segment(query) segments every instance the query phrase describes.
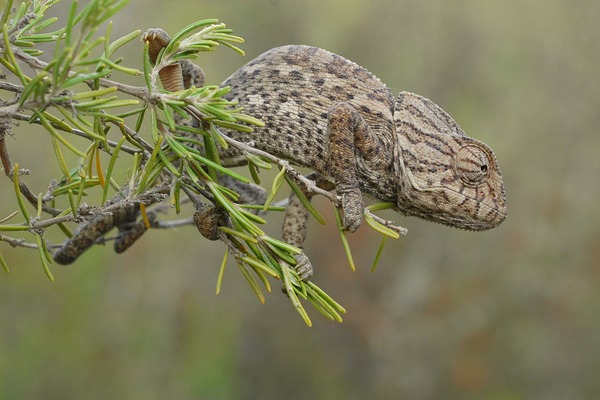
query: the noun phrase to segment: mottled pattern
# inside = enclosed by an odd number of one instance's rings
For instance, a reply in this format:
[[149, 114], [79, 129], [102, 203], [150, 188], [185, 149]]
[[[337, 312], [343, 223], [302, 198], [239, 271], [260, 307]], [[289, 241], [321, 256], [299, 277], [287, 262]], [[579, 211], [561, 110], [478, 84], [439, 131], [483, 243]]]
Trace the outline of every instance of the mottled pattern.
[[[340, 56], [319, 48], [299, 45], [290, 45], [269, 50], [239, 69], [222, 84], [231, 88], [227, 98], [238, 102], [245, 113], [261, 119], [266, 125], [251, 132], [224, 131], [230, 136], [297, 165], [310, 168], [318, 173], [314, 178], [330, 184], [340, 196], [344, 228], [351, 232], [357, 229], [363, 217], [363, 193], [377, 200], [394, 202], [398, 212], [463, 229], [478, 230], [490, 229], [501, 223], [506, 216], [505, 196], [502, 179], [494, 153], [484, 143], [468, 137], [450, 116], [430, 100], [411, 93], [402, 92], [395, 101], [389, 90], [379, 79], [362, 67]], [[301, 248], [305, 238], [308, 214], [296, 197], [292, 195], [285, 219], [283, 233], [283, 239]], [[184, 88], [192, 82], [201, 82], [201, 73], [187, 60], [182, 65]], [[238, 166], [247, 163], [235, 148], [221, 153], [221, 160], [225, 166]], [[299, 268], [306, 279], [313, 273], [308, 260], [303, 254], [298, 259]], [[169, 43], [165, 31], [153, 30], [148, 40], [157, 40], [153, 45]], [[165, 77], [161, 76], [169, 86], [179, 75]]]
[[[306, 46], [292, 45], [269, 50], [237, 71], [222, 84], [232, 88], [227, 98], [239, 101], [245, 113], [261, 119], [265, 124], [265, 128], [258, 128], [251, 134], [228, 132], [231, 136], [246, 142], [253, 141], [256, 147], [301, 166], [306, 166], [331, 178], [335, 178], [335, 167], [349, 169], [354, 164], [361, 189], [375, 197], [388, 197], [391, 201], [395, 195], [391, 190], [394, 175], [392, 151], [396, 144], [393, 116], [393, 97], [388, 89], [377, 77], [356, 64], [325, 50]], [[243, 162], [234, 151], [223, 154], [224, 163], [231, 166]], [[328, 126], [329, 121], [343, 130], [347, 133], [333, 136]], [[331, 148], [342, 148], [343, 157], [337, 158], [331, 156]], [[335, 115], [330, 115], [334, 109], [340, 111]], [[341, 167], [331, 163], [345, 163]]]

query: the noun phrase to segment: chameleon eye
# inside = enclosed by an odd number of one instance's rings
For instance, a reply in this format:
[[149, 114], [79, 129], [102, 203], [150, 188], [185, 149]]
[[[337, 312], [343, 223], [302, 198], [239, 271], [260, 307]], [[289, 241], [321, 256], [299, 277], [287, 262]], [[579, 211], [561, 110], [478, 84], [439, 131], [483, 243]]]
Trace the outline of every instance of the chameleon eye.
[[455, 174], [467, 185], [476, 185], [484, 182], [487, 178], [490, 170], [491, 158], [487, 151], [478, 145], [470, 144], [462, 147], [458, 152], [454, 160], [453, 167]]

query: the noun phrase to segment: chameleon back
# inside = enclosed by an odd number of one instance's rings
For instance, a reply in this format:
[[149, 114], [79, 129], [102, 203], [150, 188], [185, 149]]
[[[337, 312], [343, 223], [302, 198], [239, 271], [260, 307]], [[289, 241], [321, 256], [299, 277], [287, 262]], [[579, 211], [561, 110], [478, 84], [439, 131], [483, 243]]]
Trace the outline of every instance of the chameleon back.
[[[395, 140], [393, 113], [394, 99], [387, 87], [375, 76], [355, 63], [331, 52], [310, 46], [290, 45], [271, 49], [242, 67], [227, 79], [221, 86], [231, 86], [231, 91], [226, 98], [238, 101], [244, 112], [260, 119], [265, 123], [265, 127], [256, 129], [250, 134], [228, 131], [232, 137], [245, 142], [253, 141], [256, 147], [301, 166], [309, 167], [319, 172], [325, 172], [327, 155], [327, 124], [328, 112], [336, 103], [345, 102], [351, 104], [365, 119], [371, 128], [392, 148]], [[222, 154], [223, 161], [228, 167], [245, 163], [234, 151]]]

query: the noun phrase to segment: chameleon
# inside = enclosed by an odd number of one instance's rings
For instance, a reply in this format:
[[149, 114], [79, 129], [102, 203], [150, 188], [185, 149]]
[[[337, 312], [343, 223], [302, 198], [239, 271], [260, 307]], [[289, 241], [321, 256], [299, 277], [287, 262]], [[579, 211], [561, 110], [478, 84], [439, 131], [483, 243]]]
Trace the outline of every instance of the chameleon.
[[[474, 231], [494, 228], [504, 220], [507, 214], [503, 180], [494, 152], [484, 143], [468, 136], [449, 115], [429, 99], [409, 92], [401, 92], [395, 99], [386, 85], [366, 69], [347, 59], [323, 49], [302, 45], [286, 45], [269, 50], [240, 68], [221, 84], [231, 88], [225, 98], [237, 102], [246, 113], [262, 120], [265, 126], [248, 133], [227, 130], [227, 135], [302, 167], [307, 167], [316, 172], [310, 176], [322, 187], [335, 190], [340, 197], [344, 231], [353, 232], [360, 226], [364, 210], [363, 195], [385, 202], [393, 202], [398, 212], [455, 227]], [[308, 211], [292, 195], [286, 212], [282, 235], [284, 241], [301, 248], [305, 239]], [[204, 72], [186, 59], [180, 63], [180, 72], [160, 75], [165, 88], [180, 89], [204, 83]], [[144, 35], [155, 55], [171, 41], [162, 29], [151, 29]], [[233, 148], [220, 154], [223, 166], [233, 167], [245, 164], [247, 160]], [[298, 258], [298, 269], [303, 277], [310, 278], [312, 267], [303, 252]]]
[[[313, 171], [309, 176], [323, 189], [334, 190], [340, 201], [343, 229], [348, 232], [355, 232], [361, 224], [365, 207], [364, 197], [395, 204], [394, 208], [398, 213], [466, 230], [481, 231], [496, 227], [506, 218], [507, 212], [504, 184], [495, 154], [488, 145], [467, 135], [451, 116], [430, 100], [419, 95], [403, 91], [396, 98], [382, 81], [366, 69], [341, 56], [320, 48], [303, 45], [287, 45], [268, 50], [234, 72], [221, 86], [231, 88], [224, 98], [238, 103], [243, 112], [264, 121], [264, 127], [255, 127], [252, 133], [224, 130], [226, 135], [301, 167], [306, 167]], [[309, 214], [298, 198], [291, 194], [284, 218], [282, 237], [284, 241], [301, 249], [305, 240]], [[204, 84], [204, 72], [187, 59], [160, 71], [160, 78], [164, 88], [173, 91]], [[170, 42], [169, 36], [161, 29], [150, 29], [143, 37], [149, 43], [151, 59]], [[243, 166], [247, 161], [238, 150], [231, 148], [221, 152], [220, 159], [225, 167]], [[296, 256], [296, 268], [301, 278], [308, 281], [314, 270], [307, 256], [303, 252]]]

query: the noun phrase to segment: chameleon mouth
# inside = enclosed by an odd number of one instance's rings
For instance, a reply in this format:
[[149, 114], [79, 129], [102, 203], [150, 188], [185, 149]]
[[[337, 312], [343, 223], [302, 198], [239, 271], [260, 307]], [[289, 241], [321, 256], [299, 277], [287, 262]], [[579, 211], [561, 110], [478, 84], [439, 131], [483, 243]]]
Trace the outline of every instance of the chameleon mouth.
[[[464, 212], [455, 212], [441, 213], [432, 218], [427, 218], [428, 220], [454, 228], [469, 231], [483, 231], [493, 229], [502, 223], [506, 218], [507, 214], [506, 210], [502, 210], [486, 206], [485, 207], [489, 212], [483, 212], [484, 217], [481, 217], [482, 212], [477, 218], [465, 218]], [[422, 218], [425, 216], [417, 213], [412, 215]]]
[[[470, 198], [462, 204], [460, 212], [456, 214], [462, 214], [462, 219], [459, 224], [464, 225], [464, 229], [477, 231], [488, 230], [496, 227], [502, 223], [507, 217], [507, 212], [505, 196], [503, 187], [500, 188], [500, 196], [489, 191], [486, 195], [476, 187], [472, 188], [476, 193], [475, 197]], [[465, 216], [471, 216], [471, 218], [465, 218]], [[489, 201], [482, 201], [486, 199]]]
[[452, 188], [441, 186], [423, 188], [413, 185], [411, 191], [403, 192], [399, 197], [398, 210], [406, 215], [410, 215], [455, 228], [472, 231], [482, 231], [491, 229], [498, 226], [506, 219], [507, 211], [505, 204], [504, 188], [500, 188], [500, 194], [495, 194], [495, 191], [485, 191], [480, 187], [464, 187], [459, 190]]

